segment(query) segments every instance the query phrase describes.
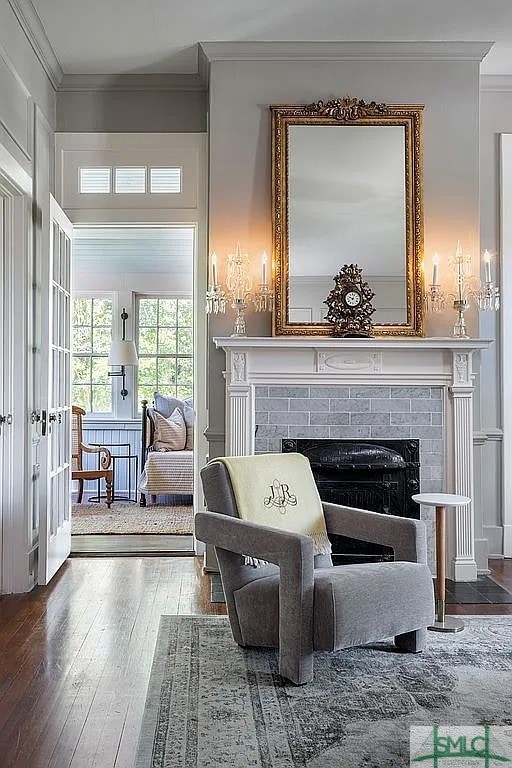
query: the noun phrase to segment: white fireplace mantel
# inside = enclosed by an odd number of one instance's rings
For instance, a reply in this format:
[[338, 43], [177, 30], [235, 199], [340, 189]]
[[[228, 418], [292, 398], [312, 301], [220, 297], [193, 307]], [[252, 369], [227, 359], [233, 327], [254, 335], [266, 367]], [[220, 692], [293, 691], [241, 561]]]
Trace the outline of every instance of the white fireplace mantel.
[[[282, 336], [278, 337], [215, 337], [214, 344], [226, 352], [226, 441], [225, 450], [227, 455], [245, 455], [254, 453], [255, 418], [254, 389], [256, 385], [379, 385], [442, 386], [444, 393], [444, 417], [445, 491], [473, 497], [473, 357], [475, 352], [488, 347], [493, 341], [486, 339], [429, 338], [390, 338], [348, 339]], [[474, 547], [474, 510], [472, 504], [467, 507], [456, 508], [448, 534], [448, 576], [456, 581], [475, 580], [477, 575]]]

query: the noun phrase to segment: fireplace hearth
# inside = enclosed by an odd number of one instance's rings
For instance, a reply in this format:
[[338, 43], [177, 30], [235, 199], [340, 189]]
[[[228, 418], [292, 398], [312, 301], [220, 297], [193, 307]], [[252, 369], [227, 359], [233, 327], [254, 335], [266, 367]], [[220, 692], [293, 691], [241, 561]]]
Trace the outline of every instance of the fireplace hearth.
[[[418, 519], [420, 515], [419, 508], [410, 497], [419, 490], [419, 440], [409, 439], [404, 440], [296, 439], [282, 439], [282, 452], [299, 452], [309, 459], [321, 500], [366, 509], [383, 514], [395, 515]], [[393, 551], [387, 547], [341, 536], [331, 536], [334, 563], [383, 561], [393, 559]]]

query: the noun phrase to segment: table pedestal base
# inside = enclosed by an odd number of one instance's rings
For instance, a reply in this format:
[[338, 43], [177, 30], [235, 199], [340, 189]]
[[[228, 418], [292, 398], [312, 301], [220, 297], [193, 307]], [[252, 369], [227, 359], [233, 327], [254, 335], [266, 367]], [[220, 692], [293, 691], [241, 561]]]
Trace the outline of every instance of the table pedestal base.
[[465, 625], [460, 618], [453, 616], [445, 616], [445, 601], [437, 599], [436, 621], [427, 628], [432, 631], [456, 633], [462, 631]]

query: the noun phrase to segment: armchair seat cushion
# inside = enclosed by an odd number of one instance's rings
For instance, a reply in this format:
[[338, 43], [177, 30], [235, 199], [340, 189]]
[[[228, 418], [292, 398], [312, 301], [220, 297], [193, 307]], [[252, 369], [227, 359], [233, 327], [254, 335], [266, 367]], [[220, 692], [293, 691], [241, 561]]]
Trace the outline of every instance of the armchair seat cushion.
[[[314, 575], [314, 650], [331, 651], [379, 640], [425, 627], [433, 621], [434, 613], [432, 575], [426, 565], [408, 562], [391, 562], [359, 565], [350, 565], [316, 569]], [[252, 581], [233, 593], [244, 645], [277, 647], [279, 643], [279, 574]]]

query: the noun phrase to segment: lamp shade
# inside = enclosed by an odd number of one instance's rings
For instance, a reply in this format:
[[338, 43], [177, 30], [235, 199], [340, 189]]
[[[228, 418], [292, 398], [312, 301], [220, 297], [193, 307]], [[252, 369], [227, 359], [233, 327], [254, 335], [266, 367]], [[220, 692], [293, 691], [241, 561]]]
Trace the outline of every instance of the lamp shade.
[[134, 340], [113, 340], [111, 346], [108, 361], [109, 365], [129, 365], [138, 366], [138, 358]]

